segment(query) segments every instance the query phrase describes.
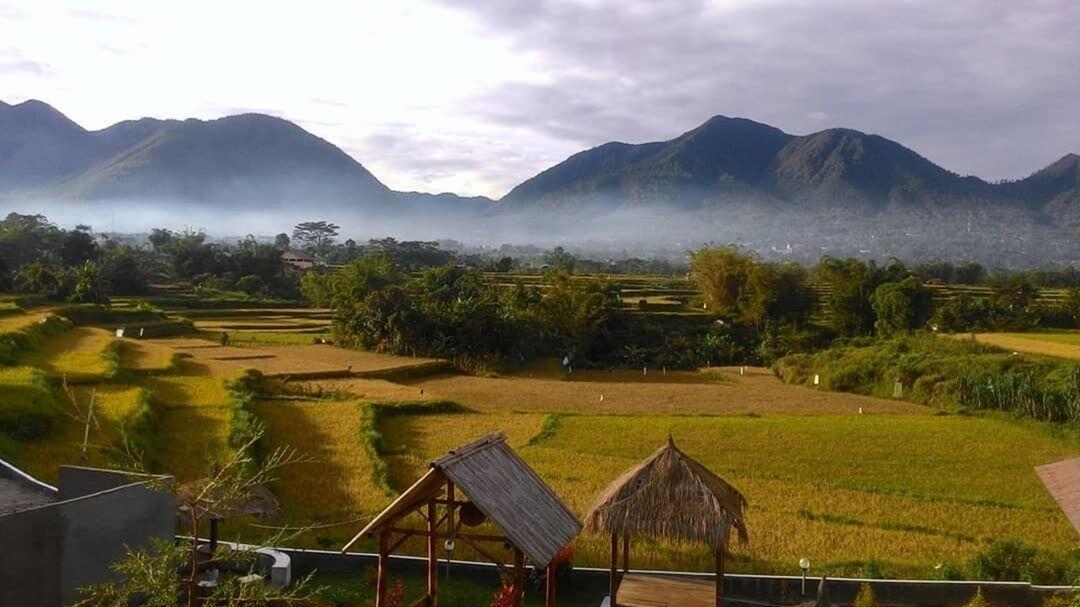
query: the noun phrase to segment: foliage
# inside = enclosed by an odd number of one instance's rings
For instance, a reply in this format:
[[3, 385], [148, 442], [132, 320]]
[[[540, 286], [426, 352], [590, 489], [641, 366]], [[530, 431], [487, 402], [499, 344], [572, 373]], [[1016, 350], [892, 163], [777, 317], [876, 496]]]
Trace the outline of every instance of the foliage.
[[298, 243], [303, 247], [315, 253], [324, 255], [333, 244], [339, 232], [340, 226], [326, 221], [310, 221], [297, 224], [294, 228], [292, 234], [292, 240]]
[[871, 297], [871, 305], [876, 316], [875, 329], [879, 335], [889, 336], [919, 328], [925, 323], [929, 315], [931, 303], [930, 295], [916, 276], [909, 276], [901, 281], [882, 283], [874, 291]]
[[715, 248], [703, 248], [691, 254], [691, 269], [693, 277], [712, 313], [733, 320], [759, 325], [766, 321], [801, 318], [808, 312], [810, 300], [806, 282], [807, 276], [802, 267], [792, 264], [768, 264], [760, 262], [753, 254], [743, 253], [733, 246]]
[[976, 591], [969, 600], [965, 603], [964, 607], [991, 607], [990, 603], [984, 597], [981, 587], [977, 587]]
[[[138, 603], [150, 607], [239, 605], [314, 605], [308, 577], [283, 590], [264, 583], [245, 583], [240, 577], [255, 572], [258, 546], [219, 544], [216, 552], [206, 555], [200, 550], [199, 533], [209, 512], [227, 512], [231, 505], [250, 499], [259, 489], [272, 481], [281, 469], [301, 461], [294, 451], [286, 448], [276, 450], [259, 466], [247, 454], [249, 445], [244, 445], [232, 456], [214, 464], [212, 476], [187, 490], [179, 491], [172, 484], [153, 478], [146, 481], [153, 489], [172, 493], [177, 500], [179, 509], [186, 513], [186, 533], [191, 539], [182, 543], [155, 539], [151, 548], [132, 551], [111, 567], [120, 579], [81, 589], [85, 598], [75, 605], [90, 607], [111, 607]], [[210, 589], [198, 586], [200, 572], [212, 567], [220, 571], [219, 583]], [[275, 545], [287, 538], [283, 533], [272, 536], [266, 545]]]
[[859, 590], [852, 604], [852, 607], [878, 607], [879, 604], [873, 588], [871, 584], [867, 582], [863, 582], [860, 586]]
[[1035, 584], [1053, 584], [1062, 582], [1070, 568], [1062, 558], [1026, 544], [1017, 538], [997, 539], [971, 559], [970, 567], [975, 578], [979, 580], [998, 581], [1023, 581]]

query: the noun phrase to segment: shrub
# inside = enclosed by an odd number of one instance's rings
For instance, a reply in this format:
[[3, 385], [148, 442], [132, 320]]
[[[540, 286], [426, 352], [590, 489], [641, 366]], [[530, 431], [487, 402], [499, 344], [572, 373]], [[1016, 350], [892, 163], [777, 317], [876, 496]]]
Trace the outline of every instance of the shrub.
[[1068, 570], [1064, 559], [1026, 544], [1017, 539], [996, 540], [984, 550], [973, 557], [971, 563], [971, 569], [977, 579], [993, 581], [1022, 581], [1038, 584], [1053, 584], [1063, 582]]
[[852, 604], [852, 607], [878, 607], [878, 600], [871, 584], [867, 582], [861, 584], [859, 591]]

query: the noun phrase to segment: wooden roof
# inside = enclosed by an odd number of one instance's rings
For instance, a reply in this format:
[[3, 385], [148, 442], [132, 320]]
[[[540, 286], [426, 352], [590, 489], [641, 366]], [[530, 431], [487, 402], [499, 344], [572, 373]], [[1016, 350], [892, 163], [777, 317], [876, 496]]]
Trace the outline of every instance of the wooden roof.
[[731, 528], [735, 528], [741, 541], [747, 541], [747, 533], [742, 512], [748, 503], [738, 490], [678, 449], [670, 436], [666, 443], [644, 462], [626, 472], [604, 490], [586, 516], [585, 527], [591, 532], [642, 535], [679, 541], [699, 542], [719, 550], [727, 545]]
[[1080, 533], [1080, 458], [1075, 458], [1037, 467], [1036, 472], [1051, 495], [1058, 504], [1076, 530]]
[[581, 523], [534, 471], [508, 446], [502, 432], [484, 437], [449, 452], [431, 463], [429, 471], [378, 515], [345, 546], [344, 551], [361, 537], [393, 522], [402, 515], [444, 492], [445, 481], [449, 480], [468, 497], [471, 502], [504, 532], [508, 540], [518, 548], [537, 566], [546, 566], [562, 548], [575, 538], [581, 529]]

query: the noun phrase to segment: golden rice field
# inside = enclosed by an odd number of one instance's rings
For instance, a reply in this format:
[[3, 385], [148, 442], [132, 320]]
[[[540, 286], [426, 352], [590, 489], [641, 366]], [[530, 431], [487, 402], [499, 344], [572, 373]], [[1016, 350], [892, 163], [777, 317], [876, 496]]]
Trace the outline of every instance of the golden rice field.
[[40, 321], [43, 315], [39, 312], [35, 313], [27, 313], [22, 312], [18, 313], [0, 315], [0, 333], [7, 332], [17, 331]]
[[[455, 446], [499, 427], [510, 429], [510, 442], [577, 514], [583, 514], [603, 488], [625, 470], [645, 458], [671, 433], [681, 448], [741, 489], [751, 505], [748, 515], [751, 543], [734, 549], [734, 570], [786, 572], [803, 556], [825, 566], [857, 573], [858, 562], [876, 558], [898, 572], [925, 576], [941, 560], [964, 561], [991, 539], [1011, 535], [1059, 551], [1073, 547], [1073, 532], [1031, 471], [1034, 466], [1077, 453], [1067, 441], [1051, 438], [1041, 428], [986, 419], [899, 415], [801, 415], [701, 417], [561, 416], [554, 434], [530, 446], [525, 436], [542, 425], [535, 415], [451, 415], [390, 417], [382, 429], [389, 445], [400, 445], [406, 455], [388, 458], [395, 485], [403, 486], [423, 469], [423, 463]], [[635, 567], [707, 570], [713, 563], [704, 548], [649, 542], [635, 552]], [[608, 539], [581, 537], [576, 550], [578, 563], [604, 566], [608, 557]], [[1018, 444], [1027, 446], [1023, 454], [1015, 453]]]
[[[322, 523], [342, 521], [372, 514], [385, 505], [389, 498], [375, 486], [373, 461], [368, 457], [361, 440], [363, 413], [361, 403], [354, 401], [326, 401], [266, 400], [257, 405], [257, 414], [265, 425], [268, 448], [292, 447], [309, 460], [286, 468], [272, 488], [280, 501], [288, 521], [295, 523]], [[327, 533], [339, 539], [353, 527], [339, 527]], [[327, 535], [321, 532], [316, 537]]]
[[[82, 327], [49, 340], [18, 367], [0, 368], [0, 407], [13, 401], [30, 402], [42, 396], [40, 373], [81, 377], [80, 399], [96, 386], [101, 403], [101, 422], [95, 442], [108, 444], [119, 422], [145, 389], [158, 415], [156, 442], [158, 467], [183, 481], [205, 476], [209, 458], [226, 453], [232, 412], [224, 382], [251, 367], [280, 376], [292, 399], [265, 399], [255, 406], [270, 448], [289, 444], [313, 460], [284, 470], [272, 488], [283, 505], [288, 524], [325, 524], [346, 521], [350, 524], [320, 527], [295, 541], [301, 545], [337, 549], [393, 497], [378, 489], [376, 473], [384, 465], [390, 486], [400, 491], [421, 474], [429, 461], [456, 446], [493, 431], [505, 431], [510, 443], [578, 514], [583, 514], [604, 486], [652, 452], [670, 433], [684, 450], [742, 490], [749, 502], [750, 545], [734, 547], [733, 570], [792, 574], [800, 557], [834, 573], [858, 573], [862, 562], [875, 558], [893, 575], [928, 576], [941, 561], [964, 562], [994, 538], [1016, 537], [1049, 550], [1064, 551], [1075, 547], [1074, 533], [1032, 472], [1035, 466], [1080, 454], [1080, 442], [1072, 431], [1051, 432], [1046, 426], [996, 418], [947, 415], [908, 403], [783, 384], [767, 369], [716, 368], [707, 373], [575, 370], [569, 377], [549, 362], [506, 377], [482, 377], [436, 372], [437, 361], [350, 351], [323, 345], [278, 346], [241, 341], [242, 330], [228, 346], [202, 339], [125, 340], [119, 352], [121, 368], [141, 372], [105, 379], [110, 332]], [[15, 460], [48, 481], [54, 479], [56, 465], [77, 462], [81, 426], [72, 418], [62, 418], [50, 436], [21, 444]], [[705, 569], [712, 562], [702, 549], [640, 539], [634, 551], [634, 567]], [[457, 402], [461, 413], [427, 412], [414, 406], [378, 416], [383, 454], [374, 461], [364, 441], [366, 403], [411, 403]], [[606, 540], [582, 536], [576, 550], [578, 564], [603, 566], [608, 558]], [[997, 335], [1034, 342], [1044, 351], [1080, 339], [1080, 333]], [[282, 317], [240, 310], [236, 323], [279, 322]], [[233, 322], [232, 316], [207, 313], [199, 319]], [[326, 371], [334, 376], [297, 381]], [[184, 358], [173, 367], [174, 353]]]
[[115, 339], [114, 334], [103, 329], [88, 327], [78, 327], [49, 339], [37, 350], [28, 353], [25, 358], [27, 363], [41, 369], [53, 377], [67, 377], [69, 381], [83, 381], [101, 378], [110, 370], [104, 355], [105, 351]]
[[[977, 333], [974, 338], [979, 342], [1009, 350], [1026, 353], [1073, 359], [1080, 359], [1080, 331], [1047, 331], [1049, 332], [999, 333]], [[960, 339], [970, 339], [970, 334], [958, 334], [953, 337]]]
[[160, 426], [158, 431], [159, 457], [159, 471], [172, 474], [182, 483], [208, 476], [213, 459], [220, 460], [228, 455], [229, 424], [233, 414], [231, 408], [219, 406], [181, 406], [166, 407], [160, 414]]
[[138, 372], [161, 373], [168, 371], [171, 366], [174, 354], [174, 350], [160, 345], [140, 340], [126, 340], [121, 342], [120, 355], [120, 367], [126, 370]]
[[408, 384], [423, 388], [427, 398], [453, 401], [478, 411], [503, 411], [640, 414], [698, 414], [709, 415], [797, 413], [822, 413], [857, 414], [861, 407], [865, 413], [887, 412], [917, 414], [928, 414], [926, 408], [906, 402], [880, 399], [853, 394], [828, 392], [783, 383], [766, 369], [749, 368], [746, 376], [740, 376], [737, 368], [722, 370], [726, 381], [707, 381], [695, 376], [691, 382], [686, 374], [677, 375], [668, 383], [662, 375], [641, 376], [633, 372], [625, 372], [613, 381], [605, 371], [575, 372], [572, 380], [525, 376], [493, 378], [458, 375], [445, 375], [408, 380]]
[[[59, 465], [73, 464], [106, 467], [116, 464], [115, 449], [122, 437], [121, 428], [125, 418], [138, 408], [145, 394], [139, 387], [103, 384], [96, 386], [72, 386], [70, 397], [66, 394], [60, 395], [62, 413], [56, 417], [52, 430], [48, 436], [35, 442], [34, 449], [23, 450], [20, 463], [31, 474], [51, 484], [57, 481]], [[92, 405], [92, 412], [87, 443], [87, 461], [82, 463], [81, 456], [87, 417]]]

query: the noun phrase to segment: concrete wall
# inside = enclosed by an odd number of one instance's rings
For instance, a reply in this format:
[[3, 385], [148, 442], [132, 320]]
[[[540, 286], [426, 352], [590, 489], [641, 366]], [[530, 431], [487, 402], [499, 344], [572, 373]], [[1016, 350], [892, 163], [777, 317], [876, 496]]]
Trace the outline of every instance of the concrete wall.
[[127, 475], [109, 471], [83, 468], [67, 469], [61, 468], [60, 496], [74, 496], [59, 502], [0, 517], [0, 605], [31, 605], [45, 607], [58, 607], [69, 604], [79, 597], [78, 587], [114, 579], [109, 565], [126, 555], [128, 546], [133, 550], [149, 546], [150, 537], [171, 538], [175, 532], [176, 508], [172, 495], [150, 490]]
[[[871, 580], [830, 578], [828, 584], [831, 603], [835, 605], [850, 605], [863, 582], [870, 581], [881, 605], [933, 607], [959, 607], [966, 603], [979, 587], [992, 605], [1015, 607], [1041, 607], [1043, 599], [1050, 594], [1071, 590], [1065, 587], [1036, 587], [1026, 583], [925, 581], [914, 580]], [[820, 578], [808, 577], [806, 583], [806, 596], [801, 596], [801, 578], [796, 576], [767, 576], [728, 574], [725, 578], [725, 592], [728, 599], [789, 605], [815, 600]], [[352, 572], [359, 576], [378, 561], [376, 555], [365, 553], [342, 554], [328, 551], [278, 548], [291, 557], [293, 576], [298, 577], [316, 570], [324, 572]], [[592, 600], [598, 605], [608, 591], [608, 573], [605, 569], [575, 568], [571, 574], [559, 578], [559, 595]], [[497, 570], [488, 563], [455, 562], [451, 566], [451, 577], [489, 585], [494, 592], [499, 582]], [[392, 557], [390, 568], [391, 575], [414, 574], [421, 577], [426, 569], [426, 560], [419, 557]], [[663, 572], [654, 573], [712, 580], [712, 575]], [[440, 563], [440, 577], [444, 576], [444, 565]]]

